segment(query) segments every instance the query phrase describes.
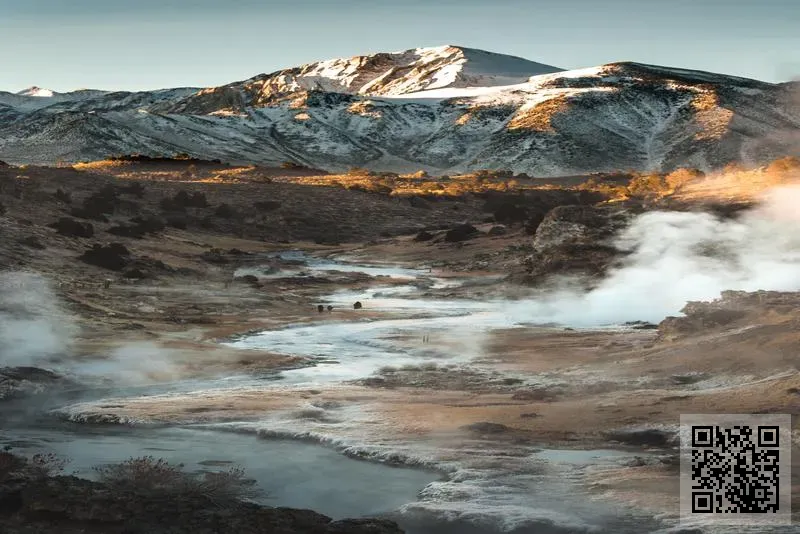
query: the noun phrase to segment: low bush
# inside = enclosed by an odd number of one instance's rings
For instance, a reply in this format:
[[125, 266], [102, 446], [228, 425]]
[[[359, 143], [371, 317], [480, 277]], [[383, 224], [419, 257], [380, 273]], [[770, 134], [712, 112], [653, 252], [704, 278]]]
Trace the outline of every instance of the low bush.
[[246, 477], [243, 469], [237, 466], [222, 472], [205, 472], [194, 474], [185, 472], [182, 464], [172, 464], [163, 459], [157, 459], [151, 456], [131, 458], [121, 463], [94, 468], [100, 481], [114, 491], [136, 495], [159, 496], [203, 497], [217, 503], [229, 502], [257, 496], [261, 493], [255, 486], [255, 481]]

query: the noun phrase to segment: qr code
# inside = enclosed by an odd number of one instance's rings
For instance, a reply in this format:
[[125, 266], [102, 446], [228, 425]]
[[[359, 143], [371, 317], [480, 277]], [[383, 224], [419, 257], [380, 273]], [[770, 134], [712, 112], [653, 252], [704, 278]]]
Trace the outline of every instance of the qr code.
[[791, 415], [683, 415], [681, 419], [681, 520], [710, 521], [734, 524], [786, 525], [791, 523], [790, 494]]

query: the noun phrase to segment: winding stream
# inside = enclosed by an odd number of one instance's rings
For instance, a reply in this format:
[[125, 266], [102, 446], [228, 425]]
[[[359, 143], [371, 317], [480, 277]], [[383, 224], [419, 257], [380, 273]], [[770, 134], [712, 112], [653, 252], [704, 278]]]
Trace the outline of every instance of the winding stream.
[[[17, 448], [35, 450], [45, 447], [71, 458], [70, 468], [83, 476], [91, 476], [90, 466], [146, 454], [182, 462], [194, 469], [231, 462], [242, 466], [267, 493], [266, 504], [310, 508], [334, 517], [386, 515], [398, 521], [411, 534], [529, 533], [644, 532], [656, 530], [660, 523], [593, 500], [579, 482], [587, 467], [616, 464], [629, 457], [620, 451], [567, 451], [538, 449], [530, 445], [507, 443], [501, 446], [478, 438], [450, 440], [400, 438], [372, 413], [358, 406], [315, 405], [310, 401], [304, 413], [270, 411], [257, 420], [231, 417], [219, 422], [184, 421], [184, 426], [161, 428], [95, 428], [79, 425], [16, 432], [11, 428], [0, 431], [0, 444], [13, 442]], [[226, 342], [232, 346], [316, 358], [316, 366], [284, 371], [269, 380], [240, 375], [114, 390], [114, 398], [80, 403], [55, 410], [75, 421], [82, 421], [86, 413], [110, 412], [142, 397], [168, 404], [180, 398], [202, 395], [219, 398], [244, 392], [295, 395], [299, 388], [333, 389], [370, 376], [384, 366], [464, 364], [481, 355], [483, 334], [493, 329], [524, 326], [505, 303], [434, 297], [425, 293], [451, 289], [464, 281], [438, 277], [427, 270], [313, 259], [295, 252], [284, 257], [298, 261], [297, 269], [279, 276], [320, 275], [327, 271], [361, 272], [393, 281], [364, 291], [336, 291], [323, 300], [338, 308], [349, 307], [358, 299], [372, 314], [359, 321], [328, 320], [250, 335]], [[243, 269], [238, 274], [277, 275], [256, 269]], [[376, 460], [383, 463], [367, 462], [353, 458]]]

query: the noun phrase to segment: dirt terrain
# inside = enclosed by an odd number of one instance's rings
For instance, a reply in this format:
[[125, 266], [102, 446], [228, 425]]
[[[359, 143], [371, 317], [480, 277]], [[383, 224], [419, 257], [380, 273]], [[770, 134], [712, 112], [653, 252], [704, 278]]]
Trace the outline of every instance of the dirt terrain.
[[[169, 351], [182, 374], [211, 374], [229, 370], [262, 373], [310, 364], [299, 357], [233, 349], [215, 343], [236, 334], [328, 318], [316, 311], [317, 299], [335, 288], [368, 288], [376, 280], [352, 272], [321, 277], [253, 279], [234, 275], [238, 267], [286, 266], [268, 254], [292, 249], [435, 269], [440, 276], [496, 275], [496, 284], [452, 289], [461, 296], [518, 298], [536, 293], [537, 287], [517, 285], [518, 279], [539, 280], [548, 273], [540, 265], [556, 270], [570, 266], [570, 258], [597, 262], [590, 274], [601, 274], [614, 259], [595, 249], [599, 234], [578, 231], [567, 244], [532, 236], [531, 213], [502, 225], [484, 197], [468, 194], [440, 200], [301, 183], [302, 172], [200, 163], [182, 165], [107, 162], [64, 169], [0, 167], [0, 266], [9, 271], [34, 271], [47, 277], [80, 330], [74, 346], [61, 356], [98, 361], [123, 344], [146, 343]], [[597, 493], [657, 511], [673, 506], [679, 496], [673, 430], [681, 413], [800, 413], [800, 376], [797, 372], [799, 295], [791, 293], [729, 294], [714, 304], [689, 304], [685, 317], [667, 319], [656, 328], [598, 331], [518, 328], [495, 332], [472, 368], [384, 369], [376, 377], [321, 393], [302, 388], [238, 398], [237, 415], [301, 409], [309, 398], [360, 407], [386, 431], [427, 439], [454, 439], [476, 433], [493, 439], [578, 448], [624, 447], [661, 452], [663, 460], [596, 472], [590, 477]], [[221, 399], [177, 396], [168, 411], [144, 399], [128, 407], [125, 415], [167, 422], [225, 418]], [[552, 214], [550, 205], [538, 219], [552, 226], [586, 220], [585, 208]], [[339, 319], [363, 318], [372, 312], [339, 307], [331, 312]], [[795, 510], [800, 502], [800, 455], [794, 447]], [[592, 211], [593, 218], [611, 226], [629, 206], [616, 206], [613, 217]], [[447, 232], [466, 224], [474, 225], [467, 238], [447, 239]], [[86, 251], [118, 242], [126, 251], [102, 249], [86, 256]], [[521, 378], [540, 380], [541, 386], [520, 385]], [[51, 229], [61, 217], [73, 221]], [[104, 201], [111, 209], [93, 209]]]

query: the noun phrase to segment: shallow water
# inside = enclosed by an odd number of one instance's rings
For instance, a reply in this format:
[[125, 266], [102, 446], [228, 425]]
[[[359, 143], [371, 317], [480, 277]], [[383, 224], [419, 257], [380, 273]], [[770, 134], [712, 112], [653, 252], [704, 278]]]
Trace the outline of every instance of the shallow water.
[[[419, 492], [429, 483], [438, 479], [439, 475], [417, 469], [395, 467], [348, 458], [331, 449], [319, 445], [291, 440], [259, 440], [256, 436], [188, 428], [138, 429], [104, 427], [100, 429], [82, 428], [75, 431], [27, 430], [21, 434], [11, 431], [0, 432], [0, 445], [16, 441], [15, 450], [32, 453], [38, 450], [52, 451], [69, 460], [65, 473], [88, 478], [94, 478], [93, 467], [123, 461], [129, 458], [149, 455], [176, 463], [184, 463], [186, 471], [224, 470], [234, 465], [246, 466], [246, 474], [257, 481], [258, 487], [266, 493], [257, 500], [269, 505], [313, 509], [335, 519], [385, 514], [415, 500]], [[24, 439], [28, 446], [20, 446], [19, 439]], [[379, 492], [375, 488], [374, 481], [380, 481]]]

